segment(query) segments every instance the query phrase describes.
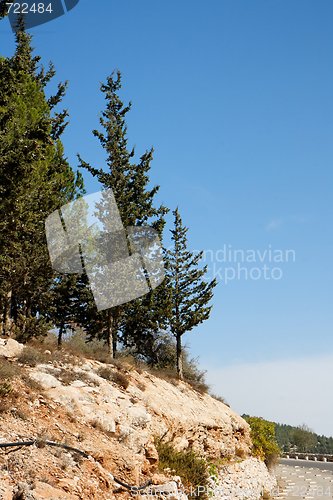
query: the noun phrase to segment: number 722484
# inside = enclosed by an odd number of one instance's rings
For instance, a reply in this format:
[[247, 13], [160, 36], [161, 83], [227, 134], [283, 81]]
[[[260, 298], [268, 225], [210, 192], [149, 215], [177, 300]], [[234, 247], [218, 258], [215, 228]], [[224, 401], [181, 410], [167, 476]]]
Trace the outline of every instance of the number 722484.
[[12, 13], [13, 14], [43, 14], [47, 13], [52, 14], [53, 10], [52, 7], [52, 3], [48, 3], [37, 2], [30, 5], [24, 2], [22, 3], [15, 2], [17, 3], [6, 3], [8, 10], [8, 14]]

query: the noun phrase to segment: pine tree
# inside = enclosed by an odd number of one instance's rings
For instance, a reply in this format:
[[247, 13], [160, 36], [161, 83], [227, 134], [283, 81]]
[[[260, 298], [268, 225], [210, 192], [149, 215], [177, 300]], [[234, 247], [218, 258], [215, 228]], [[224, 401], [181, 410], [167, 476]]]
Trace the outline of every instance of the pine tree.
[[171, 249], [166, 252], [166, 258], [167, 285], [170, 291], [169, 296], [171, 303], [171, 313], [169, 317], [169, 328], [176, 340], [176, 348], [177, 372], [180, 379], [183, 379], [182, 349], [182, 336], [209, 318], [211, 312], [212, 306], [208, 305], [213, 296], [213, 290], [217, 283], [215, 279], [207, 282], [204, 278], [207, 272], [207, 266], [200, 267], [200, 261], [204, 252], [193, 253], [188, 250], [187, 238], [188, 228], [184, 227], [178, 208], [173, 212], [174, 218], [174, 227], [171, 231], [173, 244]]
[[[154, 207], [153, 201], [159, 186], [149, 187], [149, 173], [153, 156], [153, 150], [151, 149], [145, 152], [137, 163], [134, 161], [135, 151], [128, 148], [126, 117], [131, 108], [131, 103], [125, 106], [118, 95], [121, 88], [121, 74], [118, 72], [108, 77], [107, 82], [101, 86], [107, 104], [100, 120], [103, 132], [94, 130], [93, 134], [100, 142], [107, 155], [107, 170], [94, 168], [80, 158], [80, 166], [88, 170], [93, 176], [97, 178], [105, 189], [112, 188], [124, 227], [137, 226], [148, 224], [161, 234], [164, 224], [164, 216], [167, 210], [164, 206]], [[110, 356], [115, 356], [117, 346], [118, 334], [128, 317], [125, 313], [126, 305], [113, 308], [99, 313], [90, 305], [86, 320], [86, 328], [90, 337], [104, 338], [107, 342]]]
[[47, 72], [38, 68], [40, 59], [32, 54], [31, 37], [21, 29], [16, 32], [16, 52], [11, 58], [0, 58], [0, 209], [2, 216], [0, 222], [0, 307], [3, 333], [8, 333], [10, 324], [29, 317], [36, 320], [46, 314], [49, 304], [51, 288], [54, 278], [54, 273], [50, 265], [46, 242], [44, 223], [47, 216], [63, 204], [73, 199], [77, 190], [82, 188], [82, 179], [80, 175], [76, 177], [65, 158], [60, 137], [66, 126], [67, 110], [57, 113], [52, 110], [61, 100], [65, 91], [65, 85], [60, 84], [56, 95], [47, 98], [45, 92], [46, 85], [55, 74], [52, 65]]

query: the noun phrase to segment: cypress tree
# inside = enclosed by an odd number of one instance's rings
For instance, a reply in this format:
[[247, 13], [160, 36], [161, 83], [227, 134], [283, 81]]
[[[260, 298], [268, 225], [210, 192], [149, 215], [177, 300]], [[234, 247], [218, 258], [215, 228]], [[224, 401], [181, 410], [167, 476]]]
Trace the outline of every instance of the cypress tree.
[[[155, 207], [153, 202], [159, 186], [149, 187], [149, 173], [153, 156], [153, 149], [147, 150], [140, 158], [138, 162], [134, 161], [135, 150], [128, 148], [126, 117], [131, 108], [131, 103], [125, 106], [118, 95], [121, 88], [121, 74], [118, 72], [108, 77], [106, 83], [100, 86], [106, 100], [106, 108], [99, 120], [103, 131], [93, 131], [107, 155], [107, 169], [97, 169], [80, 158], [80, 166], [88, 171], [99, 180], [104, 189], [112, 188], [124, 227], [137, 226], [148, 224], [161, 234], [164, 224], [164, 216], [167, 210], [164, 206]], [[115, 356], [117, 345], [118, 335], [128, 316], [126, 312], [127, 305], [121, 305], [105, 311], [97, 312], [90, 304], [87, 308], [86, 329], [90, 337], [97, 337], [105, 339], [107, 343], [109, 354]]]
[[207, 266], [200, 267], [200, 262], [204, 252], [193, 253], [188, 250], [187, 234], [189, 230], [183, 224], [178, 208], [173, 212], [174, 218], [174, 228], [171, 230], [173, 246], [166, 252], [166, 261], [167, 283], [169, 291], [170, 309], [169, 324], [169, 328], [176, 340], [176, 349], [177, 371], [179, 378], [183, 380], [183, 373], [182, 356], [183, 352], [182, 341], [182, 336], [209, 318], [212, 308], [209, 304], [213, 296], [213, 290], [217, 283], [215, 279], [211, 281], [206, 281], [205, 276], [207, 272]]
[[56, 96], [46, 97], [45, 88], [54, 75], [54, 70], [52, 66], [46, 72], [38, 67], [40, 58], [32, 56], [31, 38], [21, 27], [16, 34], [16, 52], [11, 58], [0, 58], [0, 208], [1, 212], [0, 229], [0, 305], [3, 333], [8, 333], [10, 322], [25, 324], [24, 317], [36, 320], [46, 314], [49, 304], [51, 287], [54, 279], [54, 273], [50, 265], [45, 234], [44, 223], [47, 216], [63, 204], [73, 199], [77, 190], [82, 188], [82, 177], [76, 176], [65, 159], [60, 137], [66, 126], [67, 111], [54, 112], [54, 107], [60, 103], [65, 91], [65, 85], [59, 84]]

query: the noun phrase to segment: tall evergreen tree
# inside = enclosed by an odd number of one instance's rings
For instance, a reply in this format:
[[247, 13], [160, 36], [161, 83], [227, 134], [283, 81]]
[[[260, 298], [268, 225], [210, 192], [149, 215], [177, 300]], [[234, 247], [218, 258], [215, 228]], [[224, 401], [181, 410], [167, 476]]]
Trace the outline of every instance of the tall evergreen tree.
[[213, 296], [213, 290], [217, 283], [215, 279], [207, 282], [204, 278], [207, 272], [207, 266], [200, 267], [200, 262], [204, 252], [193, 253], [188, 250], [187, 237], [188, 229], [183, 224], [178, 208], [173, 212], [174, 218], [174, 227], [171, 231], [173, 244], [171, 249], [166, 252], [167, 285], [170, 291], [169, 296], [171, 303], [171, 313], [169, 317], [169, 327], [176, 340], [176, 348], [177, 370], [179, 378], [183, 380], [182, 347], [182, 336], [209, 318], [212, 308], [209, 304]]
[[[149, 187], [149, 173], [153, 156], [153, 149], [146, 151], [136, 163], [134, 159], [135, 153], [134, 149], [129, 149], [127, 135], [126, 116], [132, 105], [124, 105], [119, 96], [119, 91], [121, 87], [121, 73], [111, 74], [101, 88], [106, 100], [106, 108], [101, 117], [100, 122], [103, 132], [94, 130], [93, 134], [100, 142], [107, 155], [107, 169], [97, 169], [87, 163], [80, 158], [80, 165], [96, 177], [105, 189], [112, 188], [124, 227], [137, 226], [148, 224], [157, 230], [161, 235], [164, 224], [164, 216], [167, 210], [164, 206], [155, 207], [153, 202], [159, 186]], [[114, 357], [117, 347], [117, 339], [122, 326], [126, 320], [126, 305], [115, 307], [106, 311], [97, 312], [91, 307], [86, 319], [86, 328], [90, 336], [96, 336], [106, 339], [110, 355]], [[141, 308], [141, 315], [145, 309]]]
[[60, 103], [65, 91], [65, 85], [60, 84], [56, 95], [47, 98], [45, 88], [54, 75], [53, 66], [47, 71], [38, 68], [39, 58], [32, 55], [31, 38], [21, 27], [16, 34], [16, 51], [12, 58], [0, 58], [0, 209], [2, 216], [0, 222], [0, 307], [3, 333], [8, 333], [10, 323], [17, 322], [19, 317], [37, 319], [46, 313], [50, 298], [50, 290], [55, 276], [50, 265], [46, 242], [44, 223], [47, 216], [63, 204], [73, 199], [78, 188], [82, 187], [81, 175], [76, 177], [65, 158], [60, 137], [66, 126], [67, 111], [54, 112], [54, 107]]

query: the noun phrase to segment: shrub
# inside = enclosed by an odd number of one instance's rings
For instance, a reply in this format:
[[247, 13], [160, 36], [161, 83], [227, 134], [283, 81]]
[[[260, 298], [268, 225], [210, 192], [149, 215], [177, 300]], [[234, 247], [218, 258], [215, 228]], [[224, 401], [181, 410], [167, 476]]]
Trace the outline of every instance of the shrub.
[[165, 469], [171, 469], [175, 474], [180, 476], [185, 487], [190, 492], [189, 496], [194, 496], [201, 499], [206, 498], [206, 494], [201, 490], [207, 490], [209, 475], [208, 466], [204, 459], [201, 458], [196, 455], [193, 450], [176, 451], [172, 444], [164, 442], [160, 439], [156, 439], [155, 444], [159, 457], [159, 468], [162, 472]]
[[208, 384], [204, 381], [186, 380], [193, 389], [197, 392], [202, 395], [205, 394], [207, 394], [209, 390], [209, 388]]
[[9, 395], [12, 391], [13, 390], [11, 384], [8, 382], [4, 382], [0, 384], [0, 397], [2, 397], [2, 398]]
[[22, 378], [23, 381], [27, 387], [33, 391], [41, 393], [43, 392], [43, 386], [38, 382], [32, 378], [28, 375], [24, 375]]
[[5, 359], [1, 359], [0, 364], [0, 380], [9, 380], [20, 375], [20, 368], [16, 365], [18, 364], [11, 363]]
[[156, 369], [152, 368], [148, 370], [151, 374], [160, 379], [165, 380], [176, 385], [178, 384], [179, 380], [177, 373], [175, 369], [168, 368], [164, 368]]
[[62, 383], [62, 384], [67, 386], [74, 382], [75, 381], [79, 380], [85, 383], [90, 386], [97, 386], [98, 382], [92, 379], [87, 373], [83, 372], [79, 372], [79, 373], [74, 371], [62, 369], [59, 375], [57, 375], [57, 376]]
[[109, 368], [105, 367], [100, 367], [97, 373], [97, 374], [104, 379], [115, 383], [124, 389], [126, 389], [129, 385], [129, 380], [127, 376], [119, 372], [116, 372]]
[[253, 455], [265, 461], [267, 467], [271, 468], [277, 461], [281, 451], [276, 440], [275, 431], [275, 426], [273, 422], [270, 422], [258, 417], [252, 417], [244, 416], [245, 419], [249, 424], [251, 428], [251, 437], [253, 445], [252, 451]]
[[28, 415], [22, 410], [18, 408], [14, 408], [16, 409], [12, 409], [11, 412], [15, 417], [24, 421], [28, 421], [29, 419]]
[[222, 396], [214, 394], [211, 393], [210, 396], [216, 400], [220, 402], [229, 407], [230, 407], [230, 406], [226, 400]]
[[104, 362], [107, 356], [107, 354], [105, 346], [105, 342], [97, 340], [88, 341], [84, 332], [80, 330], [76, 330], [74, 334], [70, 335], [67, 339], [63, 341], [62, 347], [67, 351], [74, 355], [81, 357], [82, 356], [89, 358], [96, 359]]
[[15, 400], [19, 397], [19, 393], [14, 390], [10, 382], [9, 381], [5, 381], [1, 383], [0, 384], [0, 414], [8, 412], [13, 406], [15, 404]]
[[[187, 351], [185, 349], [183, 357], [183, 371], [184, 381], [188, 383], [195, 391], [201, 394], [206, 394], [209, 390], [209, 386], [205, 381], [205, 377], [206, 371], [201, 371], [198, 367], [198, 359], [189, 359]], [[174, 357], [174, 359], [170, 364], [166, 363], [163, 365], [160, 364], [151, 368], [150, 371], [153, 375], [157, 377], [167, 381], [175, 385], [177, 384], [179, 380], [177, 372]]]
[[49, 357], [36, 349], [30, 346], [26, 346], [21, 353], [18, 358], [18, 362], [31, 367], [35, 367], [38, 364], [40, 364], [50, 359], [49, 358]]

